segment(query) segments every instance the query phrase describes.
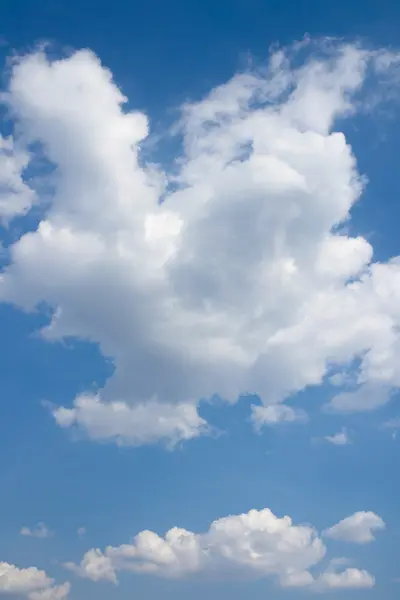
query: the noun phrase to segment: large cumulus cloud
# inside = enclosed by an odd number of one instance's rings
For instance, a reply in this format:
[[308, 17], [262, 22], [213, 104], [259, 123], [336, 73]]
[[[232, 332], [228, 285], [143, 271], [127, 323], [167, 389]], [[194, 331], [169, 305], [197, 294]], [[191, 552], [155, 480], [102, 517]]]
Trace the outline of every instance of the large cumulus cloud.
[[373, 249], [365, 237], [349, 235], [344, 227], [365, 183], [344, 134], [333, 129], [339, 118], [349, 118], [364, 103], [365, 87], [381, 89], [391, 84], [399, 57], [383, 51], [370, 51], [357, 46], [328, 43], [281, 50], [272, 55], [268, 64], [257, 72], [240, 73], [196, 103], [184, 105], [178, 127], [183, 149], [170, 171], [143, 161], [141, 145], [150, 132], [146, 115], [124, 110], [125, 99], [109, 72], [91, 52], [84, 50], [55, 61], [39, 51], [16, 60], [4, 99], [15, 122], [18, 154], [7, 153], [8, 169], [16, 190], [4, 215], [25, 213], [33, 199], [19, 175], [33, 142], [38, 142], [54, 169], [52, 202], [35, 230], [25, 234], [10, 248], [10, 263], [0, 278], [0, 298], [29, 311], [45, 303], [53, 309], [51, 321], [41, 334], [50, 340], [72, 335], [99, 343], [103, 354], [114, 359], [115, 372], [101, 391], [71, 399], [71, 406], [53, 410], [59, 426], [80, 426], [92, 437], [137, 445], [164, 439], [175, 442], [202, 434], [208, 427], [196, 410], [199, 399], [217, 395], [232, 402], [244, 393], [258, 394], [266, 410], [254, 409], [253, 420], [257, 423], [304, 420], [304, 414], [274, 407], [305, 387], [320, 385], [333, 368], [339, 372], [354, 364], [350, 388], [339, 388], [331, 400], [331, 408], [342, 411], [368, 410], [385, 403], [400, 383], [400, 260], [397, 256], [385, 264], [373, 262]]

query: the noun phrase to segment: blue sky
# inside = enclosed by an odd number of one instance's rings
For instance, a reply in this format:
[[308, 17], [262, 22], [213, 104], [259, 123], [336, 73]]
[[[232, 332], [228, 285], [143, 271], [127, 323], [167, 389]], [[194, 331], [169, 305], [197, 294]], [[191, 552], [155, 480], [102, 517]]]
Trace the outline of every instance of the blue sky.
[[[1, 489], [0, 504], [0, 596], [34, 600], [129, 598], [172, 599], [306, 598], [313, 592], [346, 600], [355, 597], [393, 599], [398, 598], [400, 527], [396, 470], [400, 456], [399, 443], [400, 271], [398, 257], [399, 52], [400, 6], [390, 1], [240, 0], [213, 2], [100, 2], [3, 0], [0, 7], [3, 118], [0, 131], [0, 208], [3, 275], [0, 282]], [[146, 531], [162, 536], [175, 527], [189, 531], [156, 542]]]

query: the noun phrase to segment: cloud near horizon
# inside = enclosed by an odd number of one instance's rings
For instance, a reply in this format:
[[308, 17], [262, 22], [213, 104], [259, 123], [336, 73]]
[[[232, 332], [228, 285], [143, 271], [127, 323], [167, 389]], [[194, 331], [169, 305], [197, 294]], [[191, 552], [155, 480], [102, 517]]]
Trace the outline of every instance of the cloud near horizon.
[[164, 578], [181, 579], [197, 577], [222, 580], [242, 578], [247, 579], [272, 578], [283, 587], [298, 587], [321, 591], [329, 589], [367, 588], [375, 585], [374, 577], [366, 571], [355, 568], [338, 569], [342, 561], [331, 561], [327, 569], [314, 575], [311, 571], [318, 567], [326, 555], [327, 548], [312, 525], [295, 525], [289, 516], [278, 518], [269, 508], [261, 510], [251, 510], [246, 514], [233, 515], [215, 520], [206, 533], [194, 533], [178, 527], [173, 527], [162, 537], [151, 531], [142, 531], [129, 543], [116, 547], [108, 546], [104, 551], [94, 548], [87, 550], [79, 564], [67, 563], [65, 567], [80, 577], [98, 581], [118, 582], [117, 574], [121, 571], [149, 574]]

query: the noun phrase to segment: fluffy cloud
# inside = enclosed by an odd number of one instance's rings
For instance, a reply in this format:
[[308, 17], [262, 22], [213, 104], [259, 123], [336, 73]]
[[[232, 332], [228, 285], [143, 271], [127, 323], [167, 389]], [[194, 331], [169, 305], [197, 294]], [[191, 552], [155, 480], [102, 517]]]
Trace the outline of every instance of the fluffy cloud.
[[20, 534], [24, 536], [28, 536], [40, 538], [45, 538], [50, 537], [53, 535], [53, 531], [50, 530], [44, 523], [40, 522], [35, 528], [31, 529], [25, 526], [21, 528]]
[[351, 443], [351, 441], [348, 433], [346, 429], [344, 428], [339, 432], [330, 436], [329, 435], [324, 438], [326, 441], [334, 445], [347, 445]]
[[[79, 426], [94, 438], [137, 444], [170, 438], [172, 442], [197, 436], [207, 429], [197, 410], [198, 400], [216, 395], [233, 402], [246, 393], [258, 393], [266, 410], [254, 408], [257, 424], [293, 420], [291, 409], [275, 407], [296, 392], [322, 383], [333, 367], [338, 371], [356, 363], [352, 387], [339, 389], [330, 406], [339, 411], [370, 410], [384, 403], [400, 383], [400, 258], [373, 264], [373, 247], [361, 236], [349, 236], [343, 228], [365, 185], [344, 134], [333, 130], [336, 120], [353, 114], [363, 101], [365, 88], [389, 85], [396, 60], [385, 52], [371, 52], [352, 45], [324, 44], [316, 48], [311, 44], [302, 63], [294, 48], [275, 53], [260, 72], [238, 74], [198, 102], [183, 107], [179, 128], [183, 151], [169, 172], [144, 161], [140, 149], [150, 130], [146, 115], [122, 110], [126, 99], [95, 55], [84, 49], [63, 60], [52, 60], [40, 51], [15, 61], [5, 100], [25, 143], [37, 142], [55, 169], [53, 198], [36, 230], [26, 233], [10, 248], [11, 262], [0, 278], [0, 299], [30, 311], [45, 304], [53, 309], [52, 319], [41, 335], [49, 340], [72, 336], [99, 343], [104, 355], [114, 360], [115, 372], [97, 396], [76, 397], [73, 407], [53, 412], [60, 426]], [[28, 200], [15, 210], [15, 194], [9, 193], [9, 213], [25, 212]], [[18, 173], [12, 165], [12, 181], [19, 182], [24, 162]], [[26, 181], [15, 188], [24, 196]]]
[[68, 596], [71, 585], [67, 582], [58, 586], [53, 586], [54, 580], [48, 577], [45, 571], [37, 569], [36, 567], [20, 568], [14, 565], [4, 562], [0, 562], [0, 594], [13, 594], [26, 596], [31, 600], [62, 600]]
[[327, 572], [321, 575], [319, 579], [316, 582], [316, 587], [321, 590], [328, 589], [343, 589], [372, 588], [375, 584], [375, 579], [370, 573], [365, 570], [361, 570], [354, 568], [348, 568], [341, 572]]
[[281, 582], [284, 587], [289, 587], [306, 588], [315, 591], [323, 592], [323, 591], [339, 589], [361, 589], [370, 588], [375, 585], [375, 578], [367, 571], [354, 568], [347, 568], [340, 572], [330, 569], [315, 578], [308, 571], [291, 573]]
[[83, 576], [96, 581], [102, 579], [116, 582], [116, 570], [126, 570], [153, 574], [163, 577], [178, 578], [203, 573], [212, 576], [223, 574], [259, 577], [268, 576], [282, 576], [292, 571], [300, 572], [318, 563], [325, 554], [325, 546], [312, 527], [304, 525], [294, 525], [289, 517], [278, 518], [268, 508], [260, 511], [252, 510], [246, 514], [225, 517], [214, 521], [206, 533], [198, 534], [176, 527], [170, 529], [163, 538], [152, 531], [143, 531], [136, 536], [131, 544], [127, 544], [117, 547], [107, 547], [103, 554], [99, 549], [88, 550], [79, 566], [69, 564], [68, 567]]
[[16, 147], [13, 137], [4, 138], [0, 133], [0, 218], [3, 222], [7, 222], [14, 217], [26, 214], [35, 200], [35, 193], [24, 180], [23, 173], [30, 160], [29, 154], [21, 148]]
[[319, 564], [326, 554], [325, 545], [311, 525], [295, 525], [290, 517], [277, 518], [269, 509], [252, 510], [245, 514], [231, 516], [215, 520], [206, 533], [196, 533], [175, 527], [171, 529], [162, 537], [151, 531], [143, 531], [136, 536], [131, 543], [115, 547], [108, 546], [103, 553], [100, 549], [89, 549], [79, 565], [66, 563], [67, 568], [82, 577], [97, 581], [103, 580], [117, 583], [117, 572], [122, 570], [168, 578], [183, 578], [200, 576], [210, 578], [255, 578], [272, 577], [284, 587], [308, 587], [314, 589], [370, 587], [374, 585], [374, 579], [369, 573], [352, 568], [339, 572], [333, 567], [315, 577], [308, 570]]
[[97, 396], [78, 396], [74, 402], [74, 406], [71, 410], [63, 407], [55, 409], [53, 413], [58, 425], [62, 427], [69, 427], [73, 425], [85, 430], [92, 439], [103, 440], [113, 440], [120, 445], [137, 445], [166, 440], [171, 446], [180, 440], [186, 440], [197, 436], [207, 429], [206, 422], [198, 414], [196, 408], [193, 404], [183, 403], [176, 406], [170, 404], [151, 401], [133, 406], [129, 406], [124, 402], [114, 402], [104, 403]]
[[40, 590], [34, 591], [29, 594], [29, 600], [64, 600], [68, 595], [70, 591], [70, 586], [69, 582], [65, 582], [64, 584], [56, 586], [50, 587]]
[[373, 532], [383, 530], [385, 527], [385, 523], [379, 516], [372, 512], [360, 511], [344, 519], [324, 532], [325, 537], [348, 542], [352, 542], [360, 544], [369, 543], [375, 539]]
[[117, 584], [117, 580], [115, 568], [110, 558], [106, 556], [98, 549], [90, 549], [85, 554], [80, 564], [76, 565], [70, 562], [65, 564], [65, 567], [79, 576], [90, 579], [93, 581], [99, 581], [103, 580], [110, 581]]

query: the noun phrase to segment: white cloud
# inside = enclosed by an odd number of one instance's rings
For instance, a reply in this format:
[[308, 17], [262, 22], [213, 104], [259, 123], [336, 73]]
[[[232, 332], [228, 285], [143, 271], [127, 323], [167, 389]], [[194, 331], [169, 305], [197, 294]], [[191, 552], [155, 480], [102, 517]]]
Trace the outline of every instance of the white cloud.
[[284, 587], [306, 588], [314, 591], [321, 592], [340, 589], [364, 589], [374, 587], [375, 583], [375, 579], [368, 571], [355, 568], [347, 568], [340, 572], [331, 569], [314, 578], [308, 571], [297, 573], [290, 573], [287, 578], [282, 581]]
[[354, 568], [348, 568], [343, 571], [338, 573], [336, 572], [325, 572], [317, 581], [317, 587], [323, 590], [326, 589], [343, 589], [370, 588], [375, 585], [375, 578], [367, 571]]
[[339, 432], [330, 436], [329, 435], [324, 438], [326, 441], [334, 445], [341, 445], [339, 446], [347, 445], [351, 443], [351, 440], [347, 431], [345, 428], [341, 428], [343, 429]]
[[50, 587], [40, 590], [31, 592], [29, 595], [29, 600], [64, 600], [69, 594], [71, 586], [69, 582], [64, 582], [66, 583], [56, 586]]
[[0, 562], [0, 590], [4, 593], [27, 593], [34, 590], [47, 588], [52, 584], [52, 580], [47, 576], [45, 572], [34, 567], [32, 567], [21, 569], [14, 565], [4, 562]]
[[7, 222], [14, 217], [27, 213], [35, 200], [35, 193], [23, 179], [23, 172], [30, 161], [29, 153], [17, 147], [12, 137], [4, 138], [0, 133], [0, 218], [3, 222]]
[[104, 555], [99, 549], [91, 549], [86, 552], [79, 566], [70, 562], [65, 564], [65, 567], [79, 576], [90, 579], [93, 581], [107, 580], [117, 584], [117, 581], [115, 569], [109, 557]]
[[115, 547], [109, 546], [103, 551], [94, 548], [87, 551], [79, 565], [68, 562], [65, 566], [79, 576], [96, 581], [102, 580], [117, 583], [117, 571], [127, 571], [177, 579], [199, 576], [209, 578], [230, 579], [239, 577], [248, 578], [258, 578], [271, 577], [284, 587], [310, 587], [314, 589], [370, 587], [375, 583], [373, 577], [366, 572], [350, 568], [338, 573], [337, 568], [342, 561], [332, 561], [327, 571], [314, 577], [308, 570], [320, 564], [326, 553], [326, 547], [314, 528], [309, 525], [295, 525], [290, 517], [277, 518], [268, 508], [218, 519], [212, 523], [208, 531], [204, 533], [196, 533], [177, 527], [172, 528], [163, 537], [151, 531], [141, 531], [130, 543]]
[[35, 528], [31, 529], [25, 526], [20, 529], [20, 534], [24, 536], [29, 536], [39, 538], [45, 538], [50, 537], [55, 533], [49, 529], [44, 523], [40, 522]]
[[0, 594], [13, 594], [26, 596], [31, 600], [62, 600], [67, 597], [70, 589], [70, 584], [67, 582], [58, 586], [53, 586], [54, 580], [48, 577], [45, 571], [37, 569], [36, 567], [20, 568], [12, 564], [4, 562], [0, 562]]
[[103, 403], [99, 397], [86, 395], [75, 398], [73, 409], [58, 408], [53, 411], [57, 424], [62, 427], [69, 427], [75, 425], [84, 430], [92, 439], [103, 440], [113, 440], [120, 445], [137, 445], [166, 440], [171, 446], [181, 440], [187, 440], [198, 436], [207, 429], [205, 421], [198, 415], [196, 407], [192, 404], [183, 404], [173, 405], [151, 401], [131, 407], [124, 402], [115, 402]]
[[210, 576], [228, 576], [239, 575], [256, 577], [273, 576], [282, 576], [291, 571], [302, 571], [319, 562], [325, 554], [325, 546], [312, 527], [305, 525], [295, 526], [289, 517], [278, 518], [268, 508], [260, 511], [252, 510], [245, 514], [226, 517], [214, 521], [206, 533], [198, 534], [176, 527], [172, 528], [162, 537], [151, 531], [143, 531], [137, 535], [131, 543], [115, 547], [108, 546], [103, 553], [98, 549], [91, 549], [85, 555], [80, 565], [67, 564], [68, 568], [84, 577], [97, 581], [102, 579], [116, 582], [116, 571], [121, 570], [135, 571], [171, 578], [179, 578], [200, 573]]
[[[275, 405], [307, 387], [321, 384], [334, 364], [336, 373], [361, 359], [354, 375], [357, 391], [341, 390], [330, 405], [336, 410], [370, 410], [386, 402], [392, 390], [400, 386], [400, 258], [384, 263], [372, 263], [373, 248], [363, 237], [351, 237], [339, 228], [346, 222], [365, 185], [344, 135], [333, 130], [336, 118], [349, 116], [363, 103], [364, 87], [377, 89], [390, 84], [392, 70], [398, 67], [392, 54], [370, 52], [351, 45], [324, 44], [313, 59], [312, 43], [307, 63], [300, 64], [294, 48], [276, 53], [262, 72], [239, 74], [198, 102], [182, 108], [182, 154], [171, 174], [144, 163], [138, 153], [150, 129], [145, 114], [123, 112], [124, 98], [109, 73], [90, 51], [80, 51], [63, 60], [49, 60], [42, 52], [27, 55], [14, 64], [6, 100], [25, 142], [39, 141], [49, 161], [56, 166], [55, 191], [48, 211], [36, 230], [24, 235], [11, 247], [11, 262], [0, 279], [0, 298], [31, 311], [44, 302], [55, 310], [42, 336], [52, 340], [72, 335], [99, 343], [103, 354], [114, 359], [115, 372], [97, 396], [79, 396], [72, 407], [54, 412], [59, 425], [84, 427], [92, 438], [138, 444], [171, 437], [173, 442], [198, 435], [207, 429], [196, 408], [199, 399], [217, 395], [232, 402], [246, 392], [259, 394], [265, 408]], [[289, 416], [287, 409], [254, 410], [268, 422], [271, 415]], [[14, 195], [10, 194], [10, 212], [14, 215]]]
[[324, 532], [325, 537], [348, 542], [352, 542], [360, 544], [369, 543], [375, 539], [373, 532], [383, 530], [385, 527], [385, 523], [379, 516], [372, 512], [360, 511], [344, 519]]
[[260, 429], [264, 425], [273, 425], [285, 422], [287, 423], [300, 422], [305, 422], [308, 418], [305, 411], [291, 407], [285, 404], [275, 404], [277, 405], [263, 406], [254, 405], [252, 408], [252, 420], [256, 428]]

